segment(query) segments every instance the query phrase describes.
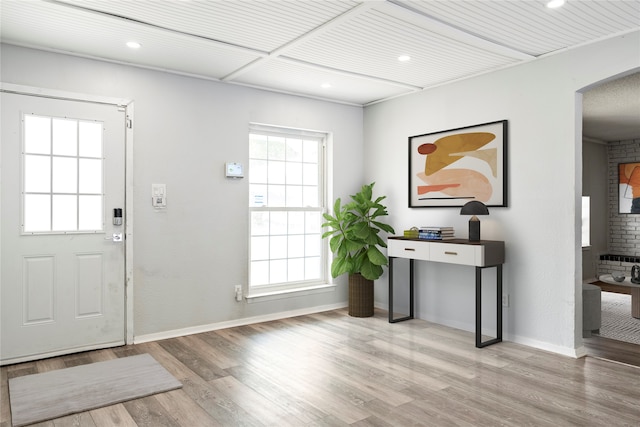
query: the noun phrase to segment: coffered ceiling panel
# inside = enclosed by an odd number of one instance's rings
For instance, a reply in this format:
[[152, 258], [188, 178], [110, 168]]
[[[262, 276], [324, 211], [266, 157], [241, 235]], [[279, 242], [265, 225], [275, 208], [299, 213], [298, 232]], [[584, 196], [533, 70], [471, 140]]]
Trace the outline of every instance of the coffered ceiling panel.
[[[566, 0], [564, 7], [553, 9], [546, 8], [546, 0], [171, 0], [1, 0], [0, 5], [0, 38], [5, 43], [124, 63], [215, 80], [357, 105], [366, 105], [456, 80], [537, 59], [541, 56], [610, 37], [640, 30], [640, 0]], [[143, 46], [133, 51], [125, 46], [126, 41], [137, 41]], [[403, 62], [397, 59], [405, 54], [411, 58]], [[332, 84], [329, 90], [320, 87], [324, 83]]]
[[[311, 37], [293, 49], [283, 52], [284, 56], [327, 67], [412, 85], [418, 87], [426, 87], [519, 62], [524, 59], [534, 59], [501, 48], [470, 37], [465, 33], [453, 30], [445, 32], [431, 20], [418, 16], [408, 16], [406, 10], [398, 7], [385, 7], [389, 3], [382, 3], [349, 20], [349, 25], [336, 26], [315, 37]], [[397, 61], [400, 55], [410, 55], [410, 60], [405, 62]]]
[[416, 11], [480, 37], [531, 55], [537, 56], [602, 38], [617, 33], [639, 28], [640, 24], [640, 1], [609, 1], [569, 0], [563, 7], [552, 9], [546, 7], [547, 0], [529, 0], [525, 1], [422, 1], [402, 2], [411, 6]]
[[[3, 42], [53, 50], [102, 59], [218, 79], [259, 57], [259, 53], [249, 49], [238, 49], [177, 33], [167, 32], [152, 26], [142, 25], [128, 21], [36, 0], [37, 1], [1, 1], [1, 33]], [[127, 49], [124, 43], [134, 40], [142, 44], [143, 48], [136, 50]]]
[[191, 35], [226, 44], [269, 52], [305, 34], [357, 5], [358, 1], [342, 0], [300, 1], [249, 1], [243, 0], [221, 1], [186, 0], [107, 0], [60, 0], [55, 3], [71, 5], [125, 18], [171, 30], [184, 32]]
[[377, 79], [370, 79], [354, 76], [348, 73], [338, 73], [319, 67], [314, 67], [300, 64], [295, 61], [289, 61], [285, 58], [273, 59], [238, 76], [234, 81], [241, 84], [259, 87], [270, 87], [283, 92], [298, 94], [304, 91], [305, 95], [321, 99], [330, 99], [349, 103], [364, 104], [377, 99], [385, 99], [409, 93], [417, 89], [408, 85], [388, 83]]

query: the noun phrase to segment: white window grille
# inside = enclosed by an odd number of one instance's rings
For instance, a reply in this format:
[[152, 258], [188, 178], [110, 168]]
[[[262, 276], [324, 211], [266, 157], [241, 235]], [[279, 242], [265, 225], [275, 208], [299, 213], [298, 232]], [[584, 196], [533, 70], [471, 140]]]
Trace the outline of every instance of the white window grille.
[[103, 126], [101, 122], [27, 114], [23, 114], [23, 136], [22, 165], [23, 169], [22, 192], [22, 231], [26, 234], [42, 233], [95, 232], [103, 231], [104, 225], [103, 192]]
[[325, 150], [326, 134], [260, 125], [255, 125], [250, 128], [249, 141], [249, 201], [250, 225], [249, 284], [250, 292], [256, 293], [304, 288], [326, 283], [327, 261], [326, 243], [322, 238], [322, 215], [325, 210]]

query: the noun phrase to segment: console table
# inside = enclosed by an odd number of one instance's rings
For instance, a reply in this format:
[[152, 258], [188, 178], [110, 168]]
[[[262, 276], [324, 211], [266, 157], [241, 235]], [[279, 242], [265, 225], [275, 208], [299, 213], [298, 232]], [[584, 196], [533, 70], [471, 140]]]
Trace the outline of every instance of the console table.
[[[388, 237], [389, 275], [389, 322], [394, 323], [414, 318], [414, 260], [448, 263], [471, 266], [475, 266], [475, 305], [476, 347], [481, 348], [502, 341], [502, 269], [505, 253], [503, 241], [471, 241], [464, 239], [441, 241], [408, 238], [400, 236]], [[486, 268], [496, 268], [496, 306], [497, 329], [496, 338], [482, 342], [481, 323], [482, 306], [481, 302], [482, 288], [482, 270]], [[393, 266], [395, 258], [404, 258], [410, 260], [409, 301], [409, 316], [393, 319]]]

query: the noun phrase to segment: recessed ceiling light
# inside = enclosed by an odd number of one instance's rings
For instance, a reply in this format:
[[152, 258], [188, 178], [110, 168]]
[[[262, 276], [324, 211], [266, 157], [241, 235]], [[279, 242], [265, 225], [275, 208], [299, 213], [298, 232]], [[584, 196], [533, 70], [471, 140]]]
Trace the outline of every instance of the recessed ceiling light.
[[126, 43], [127, 46], [132, 49], [137, 49], [141, 47], [141, 44], [137, 42], [133, 41], [130, 41]]
[[331, 88], [332, 85], [328, 82], [326, 82], [321, 84], [321, 87], [325, 89]]
[[405, 62], [410, 60], [412, 58], [408, 55], [402, 55], [397, 58], [399, 60], [397, 61]]
[[546, 3], [547, 8], [557, 8], [562, 6], [565, 4], [565, 0], [551, 0]]

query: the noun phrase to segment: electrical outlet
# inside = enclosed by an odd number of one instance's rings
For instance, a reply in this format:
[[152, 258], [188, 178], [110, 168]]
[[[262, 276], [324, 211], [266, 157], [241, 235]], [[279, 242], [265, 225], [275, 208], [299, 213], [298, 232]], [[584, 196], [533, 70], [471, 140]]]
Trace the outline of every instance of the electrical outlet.
[[235, 298], [238, 302], [242, 301], [242, 286], [240, 285], [236, 285], [235, 288]]
[[503, 294], [502, 297], [502, 306], [505, 307], [509, 307], [509, 294]]

